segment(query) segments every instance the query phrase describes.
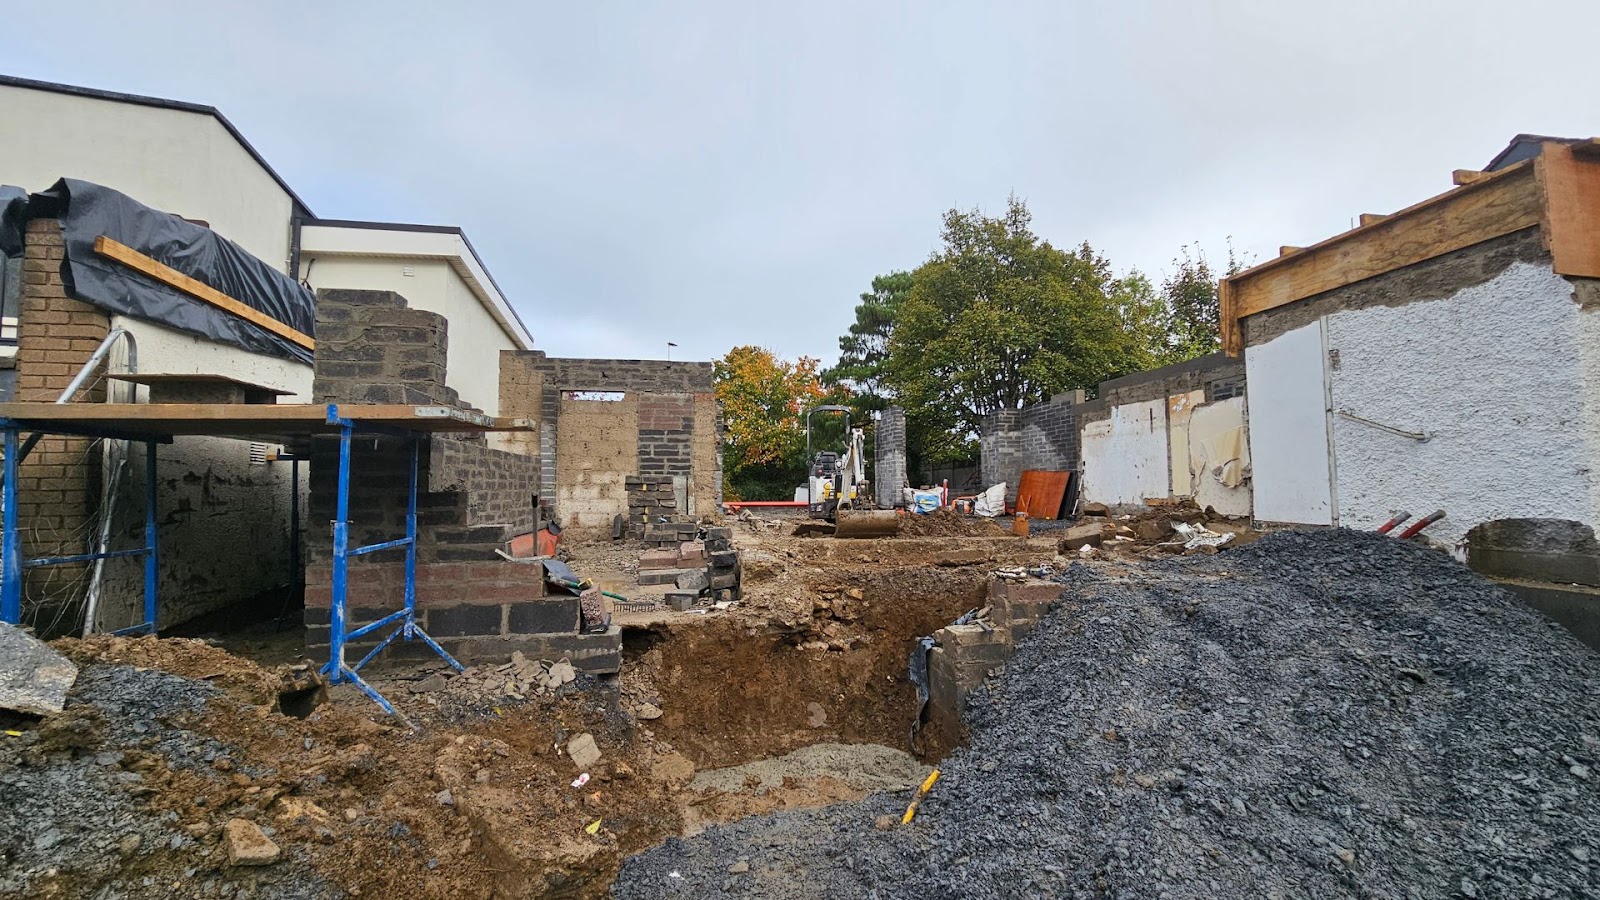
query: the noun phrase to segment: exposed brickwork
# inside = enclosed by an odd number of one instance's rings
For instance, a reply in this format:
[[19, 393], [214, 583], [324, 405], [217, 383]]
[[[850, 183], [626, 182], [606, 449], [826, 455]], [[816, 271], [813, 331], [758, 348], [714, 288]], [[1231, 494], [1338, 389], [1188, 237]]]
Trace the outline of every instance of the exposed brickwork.
[[643, 475], [689, 475], [692, 470], [691, 440], [694, 426], [694, 394], [645, 393], [640, 399], [638, 409], [638, 472]]
[[986, 417], [980, 432], [982, 482], [986, 486], [1003, 481], [1007, 484], [1007, 500], [1015, 500], [1022, 470], [1039, 469], [1077, 471], [1079, 461], [1079, 407], [1083, 402], [1083, 391], [1074, 391], [1057, 395], [1049, 400], [1020, 410], [1003, 410]]
[[662, 520], [673, 521], [682, 518], [675, 479], [669, 475], [643, 476], [628, 476], [625, 480], [628, 500], [627, 535], [630, 539], [641, 540], [649, 526]]
[[[34, 219], [27, 226], [19, 303], [19, 331], [16, 361], [18, 401], [55, 402], [110, 330], [109, 317], [96, 307], [69, 297], [61, 275], [64, 253], [60, 223], [54, 219]], [[73, 437], [44, 437], [20, 467], [18, 513], [23, 531], [24, 553], [30, 557], [86, 552], [90, 538], [92, 514], [98, 503], [100, 488], [99, 450], [92, 439]], [[81, 602], [88, 566], [38, 568], [28, 574], [25, 587], [24, 621], [40, 625], [50, 625], [63, 605]], [[79, 401], [92, 402], [105, 400], [104, 380], [92, 378], [90, 386], [78, 395]]]

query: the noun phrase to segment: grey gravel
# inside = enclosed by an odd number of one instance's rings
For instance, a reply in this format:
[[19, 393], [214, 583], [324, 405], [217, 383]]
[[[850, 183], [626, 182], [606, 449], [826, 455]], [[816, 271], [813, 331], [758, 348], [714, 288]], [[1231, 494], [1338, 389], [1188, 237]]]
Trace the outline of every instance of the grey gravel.
[[1078, 563], [1062, 574], [1066, 598], [1082, 605], [1052, 612], [968, 709], [973, 740], [942, 764], [943, 775], [909, 827], [874, 829], [875, 819], [904, 811], [906, 793], [874, 795], [861, 803], [747, 819], [668, 843], [626, 860], [612, 891], [621, 900], [662, 897], [867, 898], [1303, 898], [1600, 897], [1600, 786], [1585, 774], [1600, 756], [1600, 658], [1555, 625], [1438, 552], [1366, 532], [1282, 532], [1220, 555], [1159, 561], [1120, 578]]

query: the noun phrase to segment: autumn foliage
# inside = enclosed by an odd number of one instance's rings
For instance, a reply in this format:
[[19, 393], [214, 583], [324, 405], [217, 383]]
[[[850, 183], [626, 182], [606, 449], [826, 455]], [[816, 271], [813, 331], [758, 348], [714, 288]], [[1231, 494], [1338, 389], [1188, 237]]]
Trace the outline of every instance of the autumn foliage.
[[805, 481], [805, 410], [827, 401], [819, 379], [819, 359], [804, 357], [792, 362], [777, 358], [769, 349], [753, 346], [735, 347], [714, 364], [716, 395], [721, 405], [725, 428], [723, 443], [724, 488], [727, 499], [790, 499], [794, 487]]

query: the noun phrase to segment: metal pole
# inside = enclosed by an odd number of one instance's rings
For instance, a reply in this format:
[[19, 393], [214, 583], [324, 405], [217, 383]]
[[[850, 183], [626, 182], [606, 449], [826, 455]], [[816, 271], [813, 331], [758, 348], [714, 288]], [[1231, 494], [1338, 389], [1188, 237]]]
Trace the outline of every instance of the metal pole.
[[410, 478], [406, 523], [406, 550], [404, 599], [406, 614], [404, 627], [405, 637], [409, 640], [413, 634], [415, 619], [416, 588], [417, 538], [418, 473], [421, 439], [415, 436], [411, 440], [411, 455]]
[[16, 488], [19, 456], [18, 430], [12, 426], [4, 428], [4, 480], [0, 492], [0, 502], [3, 506], [0, 522], [3, 533], [0, 537], [0, 621], [20, 625], [22, 584], [21, 539], [18, 525], [17, 492]]
[[345, 606], [347, 579], [348, 523], [352, 426], [344, 423], [341, 427], [336, 509], [336, 518], [333, 524], [333, 551], [330, 618], [330, 648], [331, 654], [328, 674], [330, 683], [339, 683], [345, 675]]
[[147, 441], [146, 446], [146, 500], [145, 537], [146, 549], [144, 579], [145, 583], [144, 620], [153, 635], [157, 630], [158, 551], [156, 510], [157, 482], [157, 454], [155, 441]]
[[301, 584], [302, 578], [300, 562], [300, 512], [299, 489], [299, 459], [296, 457], [291, 460], [291, 526], [289, 556], [290, 574], [289, 583], [291, 590]]

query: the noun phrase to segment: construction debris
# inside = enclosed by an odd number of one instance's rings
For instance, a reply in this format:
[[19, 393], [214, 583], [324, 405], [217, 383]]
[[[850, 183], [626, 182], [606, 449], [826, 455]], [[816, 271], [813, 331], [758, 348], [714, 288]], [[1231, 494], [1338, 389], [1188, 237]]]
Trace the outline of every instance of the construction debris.
[[0, 709], [28, 714], [43, 715], [62, 711], [68, 691], [76, 679], [78, 670], [74, 664], [42, 642], [18, 627], [0, 621]]
[[[1600, 708], [1592, 700], [1600, 659], [1558, 627], [1436, 552], [1365, 532], [1278, 533], [1225, 555], [1152, 561], [1133, 579], [1079, 563], [1062, 576], [1067, 597], [1079, 606], [1050, 614], [970, 704], [971, 745], [950, 756], [914, 827], [881, 832], [873, 823], [905, 809], [905, 794], [719, 826], [629, 859], [612, 889], [620, 900], [661, 896], [996, 897], [1569, 897], [1600, 892], [1600, 794], [1589, 774], [1600, 759]], [[726, 884], [726, 867], [744, 857], [751, 869], [736, 889]]]
[[240, 818], [229, 819], [223, 829], [223, 840], [229, 864], [239, 866], [251, 866], [268, 865], [277, 861], [281, 852], [279, 847], [270, 839], [256, 823]]

